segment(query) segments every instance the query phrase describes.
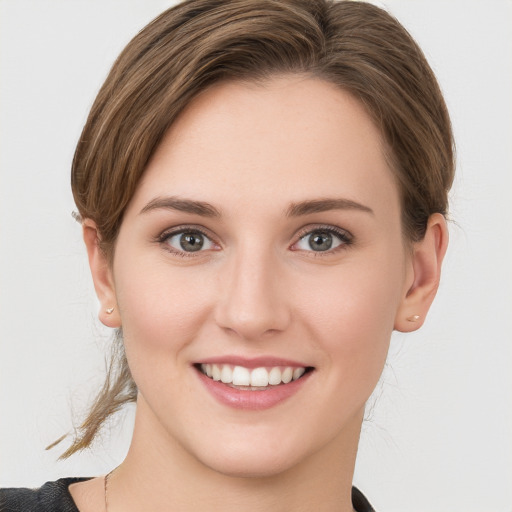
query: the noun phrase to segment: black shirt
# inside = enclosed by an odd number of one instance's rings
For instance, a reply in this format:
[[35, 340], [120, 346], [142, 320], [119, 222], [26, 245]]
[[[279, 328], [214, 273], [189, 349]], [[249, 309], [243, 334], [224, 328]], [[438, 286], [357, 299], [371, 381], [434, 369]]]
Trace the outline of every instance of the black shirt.
[[[10, 488], [0, 489], [0, 512], [79, 512], [68, 489], [71, 484], [87, 480], [87, 478], [63, 478], [56, 481], [46, 483], [38, 489], [18, 488]], [[358, 512], [375, 512], [371, 505], [365, 497], [357, 488], [352, 487], [352, 501], [354, 508]]]

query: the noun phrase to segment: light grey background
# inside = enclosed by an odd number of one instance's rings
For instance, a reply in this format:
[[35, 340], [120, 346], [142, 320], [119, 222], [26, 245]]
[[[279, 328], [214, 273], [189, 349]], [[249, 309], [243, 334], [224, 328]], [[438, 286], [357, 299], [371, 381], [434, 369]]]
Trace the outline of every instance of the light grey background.
[[[512, 511], [512, 127], [512, 2], [508, 0], [390, 0], [382, 2], [417, 38], [437, 74], [451, 112], [458, 149], [458, 173], [453, 193], [451, 240], [439, 294], [426, 324], [417, 334], [394, 336], [389, 362], [371, 419], [365, 423], [355, 479], [380, 512], [487, 512]], [[78, 418], [102, 381], [108, 332], [96, 320], [97, 308], [78, 225], [72, 220], [73, 203], [69, 186], [69, 170], [74, 147], [94, 96], [114, 59], [135, 32], [172, 3], [164, 0], [0, 0], [0, 486], [34, 486], [62, 476], [94, 476], [108, 470], [121, 461], [128, 445], [133, 412], [129, 410], [91, 451], [57, 463], [58, 449], [46, 453], [43, 447], [72, 428], [72, 412]]]

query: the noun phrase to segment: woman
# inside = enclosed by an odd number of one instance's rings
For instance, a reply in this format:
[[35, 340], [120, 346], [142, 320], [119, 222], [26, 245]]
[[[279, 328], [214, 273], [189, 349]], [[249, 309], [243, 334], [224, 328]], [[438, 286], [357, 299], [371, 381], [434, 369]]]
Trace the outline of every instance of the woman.
[[452, 135], [447, 111], [436, 81], [421, 51], [397, 21], [375, 6], [352, 2], [238, 0], [227, 2], [193, 0], [166, 11], [133, 39], [118, 59], [94, 103], [73, 158], [72, 185], [100, 307], [100, 321], [117, 330], [118, 363], [67, 456], [89, 445], [106, 417], [128, 401], [138, 401], [133, 439], [126, 460], [108, 475], [90, 479], [64, 479], [36, 491], [4, 490], [4, 510], [27, 510], [42, 502], [47, 510], [227, 510], [373, 510], [367, 501], [351, 484], [365, 405], [383, 370], [392, 330], [408, 332], [421, 327], [436, 292], [448, 238], [446, 226], [447, 196], [453, 177]]

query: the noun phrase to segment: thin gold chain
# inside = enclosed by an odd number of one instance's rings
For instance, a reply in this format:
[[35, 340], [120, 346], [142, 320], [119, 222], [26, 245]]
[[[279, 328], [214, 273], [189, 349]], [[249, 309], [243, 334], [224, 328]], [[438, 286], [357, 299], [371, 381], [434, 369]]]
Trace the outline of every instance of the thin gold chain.
[[104, 494], [105, 508], [105, 512], [108, 512], [108, 498], [107, 500], [108, 494], [108, 478], [110, 474], [111, 473], [109, 473], [105, 475], [104, 480]]
[[108, 483], [109, 479], [112, 474], [117, 468], [115, 468], [107, 474], [105, 475], [104, 480], [104, 494], [105, 508], [105, 512], [108, 512]]

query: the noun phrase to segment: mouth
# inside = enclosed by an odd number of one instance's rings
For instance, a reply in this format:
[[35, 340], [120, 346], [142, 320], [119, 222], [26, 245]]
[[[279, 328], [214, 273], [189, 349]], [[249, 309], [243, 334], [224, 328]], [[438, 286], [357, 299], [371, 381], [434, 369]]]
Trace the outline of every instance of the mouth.
[[306, 366], [302, 367], [294, 366], [261, 366], [253, 368], [248, 368], [243, 366], [224, 363], [199, 363], [194, 365], [198, 371], [212, 381], [221, 383], [232, 388], [244, 391], [264, 391], [285, 386], [302, 378], [315, 368]]

